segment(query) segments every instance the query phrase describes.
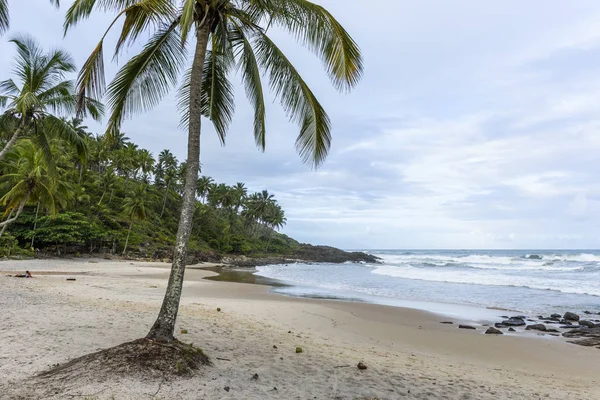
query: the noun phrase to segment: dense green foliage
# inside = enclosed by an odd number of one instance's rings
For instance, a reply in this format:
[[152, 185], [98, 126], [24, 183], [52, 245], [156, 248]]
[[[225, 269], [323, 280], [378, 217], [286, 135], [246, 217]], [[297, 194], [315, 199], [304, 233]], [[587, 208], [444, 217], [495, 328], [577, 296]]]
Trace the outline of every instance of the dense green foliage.
[[[156, 160], [149, 151], [139, 148], [122, 133], [109, 138], [90, 134], [80, 120], [74, 119], [66, 122], [83, 137], [88, 156], [82, 163], [78, 147], [58, 136], [47, 135], [56, 170], [56, 176], [50, 174], [42, 149], [37, 147], [30, 134], [26, 132], [0, 163], [0, 187], [2, 220], [7, 220], [24, 200], [23, 212], [6, 230], [0, 238], [1, 256], [34, 248], [47, 253], [123, 253], [127, 242], [127, 254], [152, 258], [169, 258], [177, 229], [185, 163], [180, 163], [169, 150], [161, 151]], [[282, 227], [286, 221], [284, 212], [267, 190], [249, 195], [243, 182], [232, 186], [215, 182], [209, 177], [203, 176], [198, 179], [198, 193], [190, 251], [245, 254], [288, 253], [297, 247], [296, 242], [273, 231]], [[0, 128], [0, 145], [10, 138], [11, 130]]]

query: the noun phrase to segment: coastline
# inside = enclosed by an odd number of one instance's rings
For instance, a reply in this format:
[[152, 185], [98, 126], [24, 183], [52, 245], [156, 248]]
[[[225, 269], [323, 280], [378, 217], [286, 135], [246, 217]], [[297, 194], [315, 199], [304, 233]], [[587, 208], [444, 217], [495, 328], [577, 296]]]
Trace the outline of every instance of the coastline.
[[[205, 269], [216, 263], [189, 267], [186, 277], [178, 327], [187, 329], [189, 333], [178, 338], [201, 346], [216, 363], [205, 374], [176, 385], [162, 385], [159, 395], [193, 399], [200, 383], [202, 395], [208, 398], [330, 398], [332, 393], [347, 399], [375, 397], [383, 399], [410, 398], [462, 398], [471, 392], [475, 398], [556, 398], [590, 399], [599, 397], [600, 352], [567, 343], [559, 337], [540, 341], [536, 335], [505, 335], [498, 337], [458, 329], [454, 326], [439, 324], [445, 318], [425, 311], [365, 303], [291, 297], [272, 293], [268, 286], [213, 281], [202, 279], [216, 274]], [[50, 365], [143, 336], [155, 317], [164, 293], [169, 265], [160, 263], [76, 259], [71, 260], [0, 261], [0, 303], [4, 308], [5, 323], [0, 330], [0, 348], [4, 349], [0, 362], [0, 391], [16, 398], [29, 390], [42, 390], [19, 384], [22, 378], [42, 371]], [[142, 398], [139, 394], [156, 392], [157, 382], [131, 382], [124, 378], [111, 383], [97, 398]], [[65, 384], [59, 396], [95, 393], [109, 384], [91, 380], [72, 386]], [[7, 278], [6, 273], [30, 269], [36, 279]], [[354, 365], [362, 360], [370, 369], [360, 372]], [[305, 349], [301, 355], [292, 354], [297, 345]], [[261, 377], [257, 383], [249, 379], [256, 371]], [[64, 280], [69, 274], [78, 280], [71, 282]], [[228, 384], [232, 392], [222, 390]], [[41, 275], [42, 270], [55, 274]], [[235, 361], [219, 361], [217, 357]]]

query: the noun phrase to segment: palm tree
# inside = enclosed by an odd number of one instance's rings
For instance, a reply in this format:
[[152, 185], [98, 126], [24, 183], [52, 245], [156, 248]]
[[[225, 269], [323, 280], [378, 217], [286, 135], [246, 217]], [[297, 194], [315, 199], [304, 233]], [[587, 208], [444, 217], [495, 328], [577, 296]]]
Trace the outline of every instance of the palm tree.
[[136, 219], [140, 221], [146, 219], [146, 213], [145, 200], [147, 187], [143, 184], [138, 184], [132, 194], [132, 195], [124, 199], [123, 208], [123, 213], [129, 217], [129, 226], [125, 246], [122, 254], [125, 256], [130, 235], [134, 220]]
[[143, 149], [138, 151], [137, 158], [137, 163], [138, 169], [136, 172], [136, 177], [140, 170], [142, 174], [142, 178], [145, 183], [148, 183], [150, 172], [153, 171], [155, 161], [152, 155], [152, 153], [145, 149]]
[[119, 150], [125, 148], [130, 138], [126, 136], [123, 132], [119, 131], [115, 131], [108, 135], [103, 136], [108, 143], [111, 150]]
[[[10, 23], [7, 0], [0, 0], [0, 36], [7, 31], [10, 25]], [[54, 6], [59, 7], [59, 0], [49, 0], [51, 4], [56, 5]]]
[[234, 197], [234, 202], [235, 210], [236, 214], [239, 213], [239, 210], [246, 198], [247, 194], [247, 188], [246, 188], [244, 183], [240, 182], [239, 182], [233, 187], [235, 198]]
[[99, 185], [102, 189], [102, 194], [97, 204], [98, 207], [101, 206], [103, 200], [107, 192], [113, 190], [117, 182], [117, 178], [114, 172], [113, 168], [108, 168], [106, 172], [102, 175], [100, 180]]
[[70, 189], [67, 184], [51, 175], [42, 151], [35, 146], [32, 141], [27, 139], [19, 142], [7, 155], [3, 163], [3, 172], [0, 176], [0, 185], [5, 193], [0, 200], [6, 207], [5, 215], [7, 219], [0, 223], [0, 237], [8, 225], [17, 220], [24, 208], [28, 204], [35, 205], [39, 203], [52, 215], [56, 215], [59, 209], [66, 205], [69, 195]]
[[173, 167], [168, 168], [164, 176], [165, 193], [164, 191], [162, 208], [160, 214], [159, 219], [161, 219], [164, 213], [166, 205], [167, 198], [170, 190], [172, 186], [176, 181], [177, 177], [177, 169]]
[[[52, 167], [52, 156], [50, 152], [46, 134], [53, 134], [64, 138], [77, 146], [79, 154], [83, 157], [86, 152], [85, 140], [78, 135], [78, 131], [65, 120], [61, 119], [56, 115], [73, 113], [79, 104], [82, 116], [89, 115], [95, 119], [99, 119], [104, 110], [102, 104], [85, 96], [78, 98], [74, 93], [74, 82], [69, 80], [63, 80], [66, 74], [75, 71], [75, 66], [70, 55], [62, 50], [55, 50], [45, 53], [31, 37], [22, 36], [14, 38], [10, 41], [17, 46], [17, 57], [14, 71], [21, 82], [21, 88], [11, 79], [0, 82], [0, 107], [7, 107], [0, 119], [18, 119], [18, 124], [11, 137], [0, 153], [0, 161], [16, 142], [20, 135], [29, 132], [36, 143], [44, 152], [50, 167]], [[38, 129], [43, 123], [44, 129]]]
[[197, 196], [201, 199], [204, 204], [206, 200], [209, 193], [210, 186], [213, 182], [213, 179], [211, 177], [203, 176], [202, 177], [198, 179], [197, 186]]
[[269, 231], [267, 243], [265, 251], [268, 252], [269, 246], [273, 235], [273, 230], [278, 230], [282, 228], [286, 225], [287, 221], [284, 210], [276, 202], [272, 202], [268, 208], [266, 214], [263, 218], [264, 222], [271, 230]]
[[[254, 134], [256, 145], [264, 150], [266, 143], [265, 105], [261, 71], [268, 77], [273, 92], [279, 97], [286, 112], [301, 128], [295, 145], [302, 159], [316, 167], [323, 162], [330, 148], [331, 130], [329, 117], [307, 84], [286, 56], [267, 34], [267, 28], [272, 25], [285, 29], [320, 57], [336, 88], [351, 89], [362, 75], [362, 59], [358, 46], [340, 24], [326, 9], [307, 0], [134, 0], [103, 2], [102, 9], [118, 12], [115, 21], [124, 16], [125, 20], [115, 51], [117, 56], [128, 43], [136, 41], [142, 33], [150, 30], [151, 38], [142, 51], [127, 62], [108, 86], [107, 95], [112, 112], [108, 125], [108, 133], [117, 132], [125, 118], [136, 112], [146, 111], [157, 104], [176, 83], [186, 67], [188, 36], [195, 34], [196, 38], [191, 68], [186, 74], [179, 95], [179, 104], [183, 110], [182, 123], [188, 130], [188, 148], [186, 176], [170, 279], [160, 313], [146, 338], [172, 342], [184, 276], [187, 245], [191, 233], [200, 160], [201, 115], [210, 118], [223, 144], [234, 110], [233, 88], [228, 77], [236, 71], [241, 71], [248, 97], [255, 109]], [[99, 99], [104, 95], [103, 43], [112, 23], [84, 65], [78, 79], [78, 94]], [[95, 1], [75, 0], [68, 12], [65, 24], [65, 31], [91, 14]]]

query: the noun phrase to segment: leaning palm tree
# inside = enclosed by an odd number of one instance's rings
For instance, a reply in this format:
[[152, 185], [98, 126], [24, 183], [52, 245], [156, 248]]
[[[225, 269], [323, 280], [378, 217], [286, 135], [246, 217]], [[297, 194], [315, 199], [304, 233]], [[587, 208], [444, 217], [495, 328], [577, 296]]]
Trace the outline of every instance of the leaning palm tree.
[[[120, 70], [107, 89], [107, 97], [111, 110], [107, 133], [118, 132], [125, 117], [154, 107], [177, 82], [186, 68], [179, 94], [179, 104], [182, 110], [182, 125], [188, 129], [188, 151], [186, 176], [170, 279], [160, 313], [147, 338], [162, 341], [172, 341], [184, 276], [187, 245], [191, 232], [199, 167], [201, 120], [202, 115], [211, 120], [223, 144], [234, 110], [233, 87], [229, 80], [231, 74], [240, 71], [245, 85], [247, 95], [255, 110], [254, 135], [257, 146], [264, 150], [266, 144], [265, 97], [261, 74], [266, 74], [272, 90], [279, 98], [290, 118], [301, 126], [296, 147], [302, 159], [316, 167], [324, 161], [330, 147], [331, 125], [328, 115], [296, 68], [267, 34], [268, 26], [284, 28], [320, 57], [336, 88], [343, 90], [352, 88], [362, 75], [362, 59], [358, 46], [340, 24], [326, 9], [307, 0], [127, 0], [111, 1], [75, 0], [66, 16], [65, 31], [90, 15], [94, 9], [111, 10], [117, 13], [115, 21], [124, 16], [124, 22], [114, 53], [118, 56], [123, 49], [149, 31], [152, 37], [140, 53], [129, 60]], [[105, 94], [103, 61], [104, 39], [114, 23], [108, 29], [85, 63], [78, 80], [79, 96], [99, 99]], [[191, 68], [186, 69], [190, 38], [195, 36]]]
[[134, 220], [145, 220], [147, 215], [145, 206], [147, 187], [143, 184], [138, 184], [132, 194], [128, 197], [124, 199], [123, 208], [123, 213], [129, 218], [129, 226], [125, 244], [122, 255], [125, 255], [127, 250], [130, 235]]
[[200, 199], [201, 199], [202, 203], [206, 203], [205, 202], [209, 193], [209, 189], [211, 184], [213, 183], [213, 179], [207, 176], [203, 176], [197, 180], [197, 194]]
[[[8, 9], [8, 4], [7, 0], [0, 0], [0, 36], [7, 31], [10, 25], [10, 21]], [[59, 8], [59, 0], [50, 0], [50, 3]]]
[[35, 40], [27, 36], [17, 36], [10, 41], [17, 46], [17, 54], [14, 72], [21, 82], [20, 87], [11, 79], [0, 82], [0, 107], [7, 107], [0, 116], [0, 120], [18, 120], [17, 126], [10, 139], [0, 152], [1, 161], [20, 136], [28, 132], [36, 144], [43, 150], [49, 164], [52, 168], [52, 159], [46, 134], [51, 134], [62, 137], [76, 145], [80, 158], [84, 158], [87, 151], [85, 137], [80, 135], [80, 131], [66, 120], [58, 116], [71, 114], [76, 110], [79, 100], [83, 115], [89, 115], [95, 119], [99, 119], [103, 112], [103, 106], [98, 102], [87, 97], [78, 98], [74, 93], [74, 81], [65, 80], [65, 75], [76, 70], [71, 55], [61, 50], [55, 50], [45, 53]]
[[17, 220], [26, 205], [38, 205], [38, 212], [40, 205], [52, 215], [56, 215], [59, 209], [66, 206], [71, 190], [67, 183], [51, 175], [43, 153], [34, 144], [31, 140], [26, 139], [19, 142], [7, 155], [2, 164], [2, 172], [0, 176], [0, 189], [5, 193], [0, 200], [6, 208], [5, 214], [6, 220], [0, 223], [0, 237], [8, 225]]

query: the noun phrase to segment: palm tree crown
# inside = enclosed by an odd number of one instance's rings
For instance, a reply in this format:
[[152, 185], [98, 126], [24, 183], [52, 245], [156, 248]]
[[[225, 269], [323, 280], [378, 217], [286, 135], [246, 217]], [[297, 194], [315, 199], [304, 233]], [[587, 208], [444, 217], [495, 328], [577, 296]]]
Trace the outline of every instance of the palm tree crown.
[[[233, 87], [229, 80], [231, 73], [241, 71], [247, 94], [255, 109], [254, 134], [257, 145], [264, 150], [266, 132], [264, 91], [260, 73], [265, 73], [273, 90], [292, 120], [298, 122], [301, 128], [296, 145], [301, 157], [317, 166], [325, 159], [330, 146], [330, 120], [322, 106], [294, 66], [270, 38], [262, 24], [276, 25], [289, 31], [322, 59], [335, 86], [340, 89], [349, 89], [357, 83], [362, 73], [362, 59], [357, 45], [339, 23], [322, 7], [306, 0], [221, 0], [217, 1], [195, 0], [136, 0], [104, 1], [76, 0], [68, 11], [65, 31], [90, 14], [94, 7], [118, 12], [116, 20], [124, 16], [125, 21], [114, 53], [119, 55], [125, 44], [137, 40], [142, 33], [151, 30], [153, 36], [142, 51], [123, 66], [107, 89], [107, 99], [112, 111], [108, 131], [117, 132], [124, 119], [137, 112], [148, 110], [157, 104], [179, 79], [187, 64], [187, 37], [193, 26], [205, 25], [209, 27], [208, 49], [203, 70], [201, 104], [202, 114], [213, 122], [220, 138], [223, 142], [234, 111]], [[102, 97], [105, 91], [103, 62], [104, 36], [85, 63], [78, 80], [78, 92], [81, 96]], [[189, 70], [184, 76], [184, 83], [180, 89], [179, 100], [183, 115], [182, 122], [187, 125], [190, 117], [189, 110], [191, 74]]]
[[[0, 152], [0, 160], [4, 157], [10, 148], [15, 144], [18, 137], [27, 130], [31, 132], [36, 144], [45, 152], [47, 159], [51, 161], [46, 133], [58, 135], [68, 140], [76, 145], [81, 155], [85, 153], [85, 142], [80, 134], [82, 129], [57, 116], [71, 114], [76, 110], [78, 98], [74, 94], [74, 81], [64, 79], [67, 74], [75, 71], [75, 65], [70, 55], [62, 50], [53, 50], [46, 53], [30, 36], [19, 36], [10, 40], [17, 46], [17, 54], [14, 72], [20, 82], [20, 86], [12, 79], [0, 82], [0, 107], [6, 107], [0, 119], [18, 121], [18, 127], [9, 141]], [[81, 104], [82, 115], [89, 115], [95, 119], [100, 119], [104, 107], [97, 101], [84, 97]]]

